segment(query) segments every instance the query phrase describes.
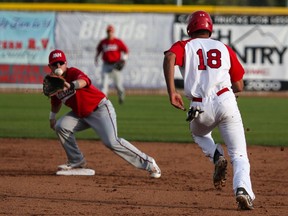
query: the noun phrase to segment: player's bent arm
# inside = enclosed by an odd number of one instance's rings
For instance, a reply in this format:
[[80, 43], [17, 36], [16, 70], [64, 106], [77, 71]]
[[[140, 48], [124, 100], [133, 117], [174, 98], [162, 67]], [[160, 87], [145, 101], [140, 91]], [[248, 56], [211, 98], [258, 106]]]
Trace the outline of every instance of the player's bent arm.
[[100, 53], [97, 49], [96, 51], [96, 54], [94, 59], [96, 66], [98, 64], [98, 60]]
[[56, 115], [60, 110], [62, 105], [61, 103], [58, 105], [51, 105], [51, 110], [49, 115], [49, 119], [50, 127], [51, 129], [55, 130], [56, 119]]
[[166, 52], [165, 55], [163, 63], [163, 67], [165, 79], [166, 81], [167, 89], [170, 99], [170, 103], [175, 107], [184, 111], [186, 110], [181, 96], [176, 90], [174, 80], [174, 67], [176, 59], [176, 55], [175, 54], [171, 52]]
[[165, 55], [163, 63], [163, 67], [164, 75], [167, 87], [167, 92], [168, 90], [169, 95], [174, 92], [176, 92], [174, 81], [174, 68], [176, 57], [176, 55], [175, 54], [171, 52], [167, 52]]
[[61, 103], [57, 105], [51, 105], [51, 109], [49, 119], [56, 119], [56, 115], [60, 110], [62, 106], [62, 103]]
[[240, 92], [243, 91], [244, 85], [243, 79], [240, 80], [236, 82], [233, 82], [232, 85], [232, 89], [234, 93]]
[[64, 84], [67, 89], [74, 89], [72, 90], [77, 89], [79, 89], [84, 88], [87, 84], [87, 82], [83, 79], [77, 79], [79, 80], [75, 80], [70, 83], [66, 82], [64, 83], [66, 84]]

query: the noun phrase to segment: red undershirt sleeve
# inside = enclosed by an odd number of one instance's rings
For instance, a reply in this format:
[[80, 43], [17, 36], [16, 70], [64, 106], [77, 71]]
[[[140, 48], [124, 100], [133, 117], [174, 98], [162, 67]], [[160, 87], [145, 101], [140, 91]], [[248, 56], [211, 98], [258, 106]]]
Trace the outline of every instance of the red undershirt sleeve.
[[177, 65], [181, 67], [182, 67], [184, 63], [185, 47], [186, 42], [184, 41], [179, 41], [175, 43], [174, 43], [170, 49], [164, 52], [164, 54], [167, 52], [171, 52], [175, 54], [176, 56], [175, 65]]

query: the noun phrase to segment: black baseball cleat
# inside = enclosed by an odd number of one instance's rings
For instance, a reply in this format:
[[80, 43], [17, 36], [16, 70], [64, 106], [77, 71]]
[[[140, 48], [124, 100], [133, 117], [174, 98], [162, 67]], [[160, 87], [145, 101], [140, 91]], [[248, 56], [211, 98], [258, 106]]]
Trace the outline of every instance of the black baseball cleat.
[[223, 157], [225, 156], [219, 156], [219, 157], [215, 164], [215, 168], [213, 178], [214, 187], [218, 190], [222, 189], [222, 187], [225, 187], [226, 183], [227, 164], [227, 160]]
[[245, 189], [241, 187], [237, 189], [236, 196], [236, 201], [238, 204], [238, 210], [253, 210], [254, 208], [251, 197], [249, 195]]

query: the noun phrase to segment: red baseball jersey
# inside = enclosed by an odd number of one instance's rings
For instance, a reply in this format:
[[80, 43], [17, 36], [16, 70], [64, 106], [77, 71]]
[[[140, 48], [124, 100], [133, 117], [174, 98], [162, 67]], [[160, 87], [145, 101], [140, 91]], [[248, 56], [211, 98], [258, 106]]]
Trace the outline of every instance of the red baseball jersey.
[[168, 51], [173, 52], [176, 56], [175, 65], [179, 65], [184, 81], [184, 86], [185, 94], [188, 98], [197, 97], [205, 98], [211, 95], [215, 95], [218, 91], [226, 87], [231, 88], [231, 82], [235, 82], [241, 80], [244, 74], [244, 70], [235, 53], [232, 48], [219, 41], [208, 38], [196, 38], [175, 42]]
[[71, 82], [78, 79], [82, 79], [87, 82], [87, 86], [83, 88], [75, 90], [67, 90], [59, 93], [51, 97], [51, 105], [58, 105], [62, 103], [71, 108], [74, 113], [79, 117], [86, 117], [90, 115], [97, 107], [99, 103], [105, 96], [101, 91], [91, 84], [91, 81], [87, 75], [78, 69], [72, 67], [67, 69], [65, 77], [66, 82], [70, 83]]
[[106, 38], [102, 40], [97, 47], [97, 50], [100, 54], [102, 51], [102, 58], [104, 62], [110, 63], [114, 63], [120, 60], [121, 58], [121, 52], [128, 53], [128, 49], [126, 45], [119, 39], [116, 38], [112, 39], [108, 39]]

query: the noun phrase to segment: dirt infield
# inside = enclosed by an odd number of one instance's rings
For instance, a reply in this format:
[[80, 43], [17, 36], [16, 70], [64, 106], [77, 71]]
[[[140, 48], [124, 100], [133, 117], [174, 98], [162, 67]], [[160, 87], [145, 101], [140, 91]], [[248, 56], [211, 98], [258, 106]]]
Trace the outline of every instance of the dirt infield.
[[212, 180], [213, 166], [204, 156], [196, 144], [158, 143], [146, 143], [134, 142], [133, 144], [143, 151], [155, 158], [162, 171], [162, 177], [158, 179], [151, 179], [146, 172], [133, 167], [104, 147], [100, 142], [92, 141], [79, 141], [79, 146], [85, 154], [90, 168], [96, 169], [96, 175], [91, 177], [75, 176], [55, 176], [56, 165], [63, 163], [66, 159], [62, 148], [57, 140], [0, 139], [0, 177], [1, 181], [0, 188], [0, 215], [147, 215], [174, 215], [229, 216], [247, 215], [260, 216], [266, 215], [273, 216], [288, 216], [288, 167], [287, 163], [288, 155], [288, 149], [277, 147], [259, 147], [249, 146], [248, 150], [251, 164], [251, 173], [254, 190], [256, 197], [254, 211], [237, 211], [237, 207], [232, 190], [232, 169], [230, 163], [228, 167], [227, 186], [221, 191], [216, 191], [213, 187]]

